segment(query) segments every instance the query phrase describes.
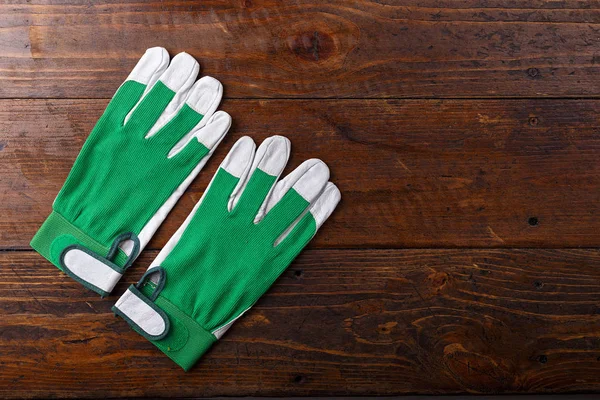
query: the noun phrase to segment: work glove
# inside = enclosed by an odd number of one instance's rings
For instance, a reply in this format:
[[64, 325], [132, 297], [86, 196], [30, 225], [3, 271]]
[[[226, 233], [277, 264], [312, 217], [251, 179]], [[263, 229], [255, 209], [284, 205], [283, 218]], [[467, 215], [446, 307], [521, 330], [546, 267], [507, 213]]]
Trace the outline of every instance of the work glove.
[[290, 150], [290, 141], [279, 135], [265, 140], [255, 153], [255, 143], [248, 137], [241, 138], [234, 146], [221, 165], [198, 204], [155, 259], [138, 283], [130, 286], [113, 307], [114, 312], [125, 319], [137, 332], [149, 340], [186, 371], [261, 297], [311, 239], [334, 210], [340, 199], [340, 191], [329, 181], [329, 170], [325, 163], [316, 159], [307, 160], [282, 180], [277, 181], [287, 162]]
[[222, 85], [215, 78], [205, 77], [196, 81], [200, 65], [188, 54], [180, 53], [170, 61], [166, 49], [155, 47], [147, 50], [126, 80], [119, 88], [87, 139], [53, 205], [53, 210], [31, 241], [31, 246], [60, 269], [85, 286], [104, 296], [108, 294], [150, 239], [184, 191], [201, 169], [230, 127], [231, 117], [225, 112], [215, 112], [222, 98]]

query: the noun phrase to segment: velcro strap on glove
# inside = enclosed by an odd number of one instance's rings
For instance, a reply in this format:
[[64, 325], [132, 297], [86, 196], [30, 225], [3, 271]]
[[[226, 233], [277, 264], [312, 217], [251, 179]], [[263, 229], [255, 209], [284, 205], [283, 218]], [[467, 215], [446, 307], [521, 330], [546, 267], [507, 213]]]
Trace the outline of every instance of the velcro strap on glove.
[[134, 330], [150, 341], [185, 370], [189, 370], [217, 339], [215, 335], [206, 330], [167, 299], [160, 295], [166, 279], [164, 270], [160, 267], [155, 267], [148, 270], [136, 285], [131, 285], [112, 308], [113, 312], [127, 321]]
[[129, 232], [122, 233], [113, 239], [111, 244], [101, 243], [85, 233], [57, 212], [53, 211], [35, 235], [31, 242], [33, 248], [64, 272], [80, 283], [104, 297], [110, 293], [126, 270], [133, 262], [139, 253], [140, 247], [140, 242], [136, 234]]
[[163, 338], [168, 334], [170, 326], [169, 319], [163, 310], [160, 309], [156, 304], [143, 294], [132, 284], [129, 289], [121, 296], [113, 308], [114, 312], [123, 318], [139, 333], [150, 340], [159, 340]]
[[102, 257], [79, 245], [72, 245], [65, 248], [61, 254], [60, 261], [61, 266], [64, 272], [88, 288], [98, 293], [103, 297], [108, 295], [113, 289], [124, 273], [126, 269], [120, 267], [106, 258]]

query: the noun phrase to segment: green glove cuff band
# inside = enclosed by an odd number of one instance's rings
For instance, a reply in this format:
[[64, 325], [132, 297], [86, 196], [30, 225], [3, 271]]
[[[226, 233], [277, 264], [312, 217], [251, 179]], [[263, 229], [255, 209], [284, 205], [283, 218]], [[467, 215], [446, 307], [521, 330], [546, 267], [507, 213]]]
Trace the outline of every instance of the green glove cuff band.
[[[73, 225], [58, 213], [54, 210], [48, 217], [32, 239], [30, 243], [31, 247], [60, 269], [63, 269], [60, 263], [60, 256], [63, 250], [69, 245], [78, 244], [83, 246], [96, 254], [106, 254], [110, 251], [110, 246], [104, 246], [84, 233], [80, 229]], [[128, 257], [123, 251], [119, 250], [113, 263], [123, 267], [128, 261]]]
[[[121, 276], [132, 262], [139, 250], [139, 242], [133, 233], [125, 233], [118, 236], [110, 246], [103, 245], [84, 233], [54, 210], [40, 228], [31, 241], [30, 246], [64, 272], [88, 288], [104, 296], [108, 295]], [[132, 255], [128, 257], [118, 246], [122, 241], [129, 239], [134, 240]]]
[[150, 341], [186, 371], [192, 368], [202, 356], [217, 340], [214, 335], [202, 328], [199, 324], [189, 317], [167, 300], [159, 296], [156, 302], [169, 317], [171, 324], [170, 331], [164, 339]]
[[[150, 341], [165, 354], [186, 371], [190, 369], [212, 345], [217, 340], [215, 336], [205, 329], [165, 298], [156, 294], [161, 288], [150, 282], [144, 283], [147, 272], [137, 285], [132, 285], [119, 300], [112, 309], [115, 314], [120, 316], [127, 321], [134, 330]], [[151, 273], [157, 271], [154, 269], [147, 271]]]

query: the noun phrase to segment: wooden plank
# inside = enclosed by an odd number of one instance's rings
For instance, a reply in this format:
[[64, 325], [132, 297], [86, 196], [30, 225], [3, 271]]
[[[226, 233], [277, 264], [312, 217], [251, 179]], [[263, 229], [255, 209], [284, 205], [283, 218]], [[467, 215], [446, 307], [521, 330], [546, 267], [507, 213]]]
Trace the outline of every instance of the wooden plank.
[[[103, 300], [70, 279], [33, 252], [0, 252], [0, 396], [13, 398], [154, 396], [285, 396], [368, 395], [463, 393], [537, 393], [600, 391], [598, 378], [600, 353], [598, 294], [600, 290], [600, 252], [596, 250], [493, 250], [456, 249], [450, 250], [313, 250], [304, 252], [263, 299], [226, 334], [190, 373], [185, 373], [109, 311], [117, 296]], [[156, 252], [145, 252], [116, 289], [117, 294], [140, 276]]]
[[[471, 101], [343, 100], [264, 101], [232, 100], [222, 106], [233, 115], [234, 123], [231, 133], [200, 176], [181, 200], [149, 246], [153, 249], [161, 248], [197, 202], [221, 160], [237, 138], [246, 134], [259, 141], [272, 134], [283, 134], [291, 139], [293, 148], [290, 166], [295, 167], [307, 158], [318, 157], [327, 162], [343, 195], [342, 204], [314, 241], [312, 247], [596, 247], [600, 246], [600, 140], [596, 126], [600, 126], [600, 101], [531, 100]], [[0, 171], [0, 244], [5, 248], [27, 248], [30, 239], [51, 210], [51, 205], [89, 132], [105, 106], [107, 100], [5, 100], [0, 102]]]
[[385, 4], [363, 0], [351, 2], [336, 0], [282, 2], [270, 0], [189, 1], [134, 1], [96, 4], [81, 0], [54, 2], [21, 0], [0, 4], [0, 98], [110, 97], [147, 47], [165, 46], [173, 53], [186, 50], [199, 59], [205, 72], [223, 81], [228, 97], [355, 97], [400, 97], [597, 96], [600, 90], [598, 59], [600, 19], [600, 5], [597, 1], [509, 0], [448, 2], [437, 0], [406, 0]]

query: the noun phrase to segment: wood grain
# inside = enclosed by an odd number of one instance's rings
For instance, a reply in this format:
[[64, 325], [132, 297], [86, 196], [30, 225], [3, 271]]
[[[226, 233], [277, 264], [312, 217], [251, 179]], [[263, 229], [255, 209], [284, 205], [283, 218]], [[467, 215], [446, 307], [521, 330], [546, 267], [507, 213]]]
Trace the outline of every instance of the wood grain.
[[165, 46], [173, 53], [186, 50], [201, 62], [206, 73], [224, 81], [228, 97], [349, 97], [358, 98], [543, 96], [560, 97], [599, 96], [600, 3], [596, 1], [510, 0], [469, 0], [460, 2], [408, 0], [390, 2], [329, 0], [284, 2], [271, 0], [94, 2], [69, 0], [54, 4], [21, 0], [0, 4], [0, 98], [110, 97], [147, 47]]
[[[72, 397], [257, 395], [293, 396], [429, 393], [510, 393], [599, 391], [600, 354], [598, 294], [600, 290], [600, 252], [596, 250], [454, 250], [313, 250], [304, 252], [263, 299], [226, 334], [190, 373], [185, 374], [165, 356], [109, 312], [116, 295], [103, 300], [68, 277], [33, 252], [0, 252], [0, 396], [13, 398]], [[115, 290], [117, 294], [139, 277], [156, 252], [146, 252]]]
[[[253, 0], [159, 1], [9, 0], [0, 3], [0, 398], [74, 398], [246, 396], [312, 396], [546, 393], [600, 392], [600, 134], [600, 1], [556, 0], [355, 0]], [[109, 312], [118, 295], [139, 277], [199, 199], [216, 168], [236, 139], [247, 134], [258, 142], [276, 133], [292, 140], [292, 157], [287, 172], [309, 157], [326, 160], [343, 201], [315, 239], [269, 291], [188, 374]], [[172, 55], [185, 50], [198, 59], [205, 74], [223, 81], [226, 99], [222, 107], [234, 117], [230, 134], [109, 299], [101, 300], [29, 249], [29, 240], [51, 210], [51, 205], [96, 119], [146, 48], [164, 45]]]
[[[312, 244], [314, 248], [379, 247], [600, 247], [600, 170], [599, 101], [530, 100], [478, 101], [337, 100], [269, 101], [230, 100], [222, 106], [233, 115], [234, 125], [230, 134], [201, 175], [187, 192], [150, 245], [152, 249], [161, 248], [197, 202], [221, 160], [236, 139], [247, 134], [259, 142], [269, 135], [282, 134], [290, 138], [293, 148], [290, 168], [308, 158], [319, 157], [327, 162], [342, 193], [342, 203]], [[84, 141], [106, 104], [105, 100], [3, 100], [0, 104], [0, 247], [25, 249], [33, 235], [50, 211], [52, 202], [62, 185]]]

